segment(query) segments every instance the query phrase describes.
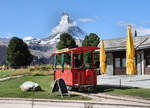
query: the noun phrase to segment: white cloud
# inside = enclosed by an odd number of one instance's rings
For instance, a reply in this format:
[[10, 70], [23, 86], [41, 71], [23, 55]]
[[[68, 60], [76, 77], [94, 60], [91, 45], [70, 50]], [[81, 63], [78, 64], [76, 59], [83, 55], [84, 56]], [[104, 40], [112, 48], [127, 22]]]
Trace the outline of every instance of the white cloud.
[[15, 33], [11, 33], [9, 32], [5, 34], [1, 33], [0, 34], [0, 38], [4, 38], [11, 39], [13, 37], [17, 37], [19, 35]]
[[91, 18], [79, 18], [78, 21], [83, 22], [93, 22], [95, 20]]
[[14, 36], [4, 36], [4, 38], [10, 39]]
[[150, 21], [146, 20], [144, 21], [143, 22], [144, 25], [149, 25], [150, 23]]
[[26, 36], [28, 37], [24, 37], [23, 40], [32, 40], [34, 38], [30, 36]]
[[136, 28], [137, 34], [139, 36], [141, 36], [150, 35], [150, 28], [138, 27], [140, 28]]
[[[137, 35], [140, 36], [150, 35], [150, 28], [146, 28], [142, 26], [141, 27], [137, 27], [136, 24], [123, 21], [119, 21], [118, 23], [117, 21], [117, 26], [123, 27], [127, 27], [129, 25], [133, 26], [132, 27], [132, 31], [134, 34], [135, 30], [137, 31]], [[147, 20], [145, 23], [149, 23]]]
[[94, 15], [95, 19], [99, 19], [99, 16], [95, 16]]
[[52, 35], [54, 35], [60, 33], [68, 32], [68, 28], [70, 27], [77, 26], [77, 25], [76, 21], [71, 22], [73, 23], [66, 23], [57, 25], [56, 27], [52, 29], [51, 34]]
[[118, 23], [117, 21], [117, 26], [126, 27], [129, 25], [133, 26], [133, 27], [137, 26], [135, 24], [128, 22], [123, 21], [119, 21]]
[[81, 22], [86, 22], [84, 23], [88, 22], [92, 22], [99, 19], [99, 16], [94, 16], [91, 18], [78, 18], [77, 20]]

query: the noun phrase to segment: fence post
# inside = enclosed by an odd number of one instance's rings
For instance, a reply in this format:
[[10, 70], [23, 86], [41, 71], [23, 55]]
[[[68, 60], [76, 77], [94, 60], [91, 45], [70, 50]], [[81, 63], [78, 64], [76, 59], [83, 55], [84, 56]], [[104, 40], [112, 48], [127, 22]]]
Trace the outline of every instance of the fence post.
[[120, 79], [120, 89], [121, 87], [121, 77]]

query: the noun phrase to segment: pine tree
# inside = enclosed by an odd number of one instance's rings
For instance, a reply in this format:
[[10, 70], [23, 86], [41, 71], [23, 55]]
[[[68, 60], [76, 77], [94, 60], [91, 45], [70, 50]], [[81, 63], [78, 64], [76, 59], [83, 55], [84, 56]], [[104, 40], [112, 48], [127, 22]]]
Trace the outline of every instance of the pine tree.
[[[88, 35], [86, 36], [85, 37], [82, 43], [82, 46], [97, 46], [99, 44], [100, 40], [100, 38], [94, 33], [90, 33], [88, 37]], [[91, 65], [91, 61], [92, 57], [91, 59], [91, 53], [87, 52], [89, 53], [84, 53], [84, 63], [90, 65]], [[99, 66], [98, 63], [99, 65], [98, 61], [99, 63], [99, 59], [96, 59], [94, 60], [96, 65]], [[96, 58], [98, 58], [97, 56]]]
[[97, 46], [99, 44], [100, 40], [100, 38], [94, 33], [90, 33], [88, 37], [88, 35], [86, 36], [85, 37], [82, 43], [82, 46]]
[[64, 33], [60, 35], [60, 40], [56, 47], [58, 50], [65, 48], [69, 48], [69, 49], [77, 47], [75, 40], [73, 39], [71, 35], [67, 33]]
[[[66, 48], [70, 48], [69, 49], [78, 47], [76, 44], [75, 40], [73, 39], [71, 35], [67, 33], [64, 33], [60, 35], [60, 40], [57, 45], [56, 47], [58, 50]], [[64, 57], [65, 59], [65, 63], [70, 64], [70, 56], [69, 55], [65, 55]], [[58, 60], [59, 64], [60, 62], [60, 58], [61, 58], [59, 55]]]
[[29, 49], [28, 51], [28, 47], [27, 44], [23, 42], [23, 40], [16, 37], [13, 37], [10, 41], [8, 46], [7, 51], [6, 59], [9, 66], [16, 67], [31, 65], [29, 64], [32, 62], [33, 58], [32, 54], [31, 56]]

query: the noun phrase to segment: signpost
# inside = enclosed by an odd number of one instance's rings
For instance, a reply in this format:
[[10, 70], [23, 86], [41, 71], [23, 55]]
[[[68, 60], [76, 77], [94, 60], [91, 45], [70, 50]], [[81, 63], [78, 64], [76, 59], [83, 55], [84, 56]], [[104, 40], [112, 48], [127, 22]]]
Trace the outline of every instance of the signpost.
[[51, 94], [54, 92], [58, 91], [58, 89], [60, 93], [62, 98], [63, 98], [63, 96], [67, 94], [69, 96], [67, 88], [65, 82], [62, 78], [58, 78], [60, 79], [55, 80], [54, 85], [52, 89]]

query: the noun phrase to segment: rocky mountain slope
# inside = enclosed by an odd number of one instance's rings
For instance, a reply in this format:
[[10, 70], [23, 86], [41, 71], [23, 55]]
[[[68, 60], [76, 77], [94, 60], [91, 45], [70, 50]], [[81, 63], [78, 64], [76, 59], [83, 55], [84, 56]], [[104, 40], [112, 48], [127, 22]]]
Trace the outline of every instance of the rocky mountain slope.
[[0, 45], [3, 45], [8, 46], [9, 40], [11, 39], [7, 38], [0, 38]]
[[1, 44], [3, 43], [0, 43], [0, 44], [0, 66], [3, 66], [1, 65], [6, 64], [6, 54], [7, 46]]

